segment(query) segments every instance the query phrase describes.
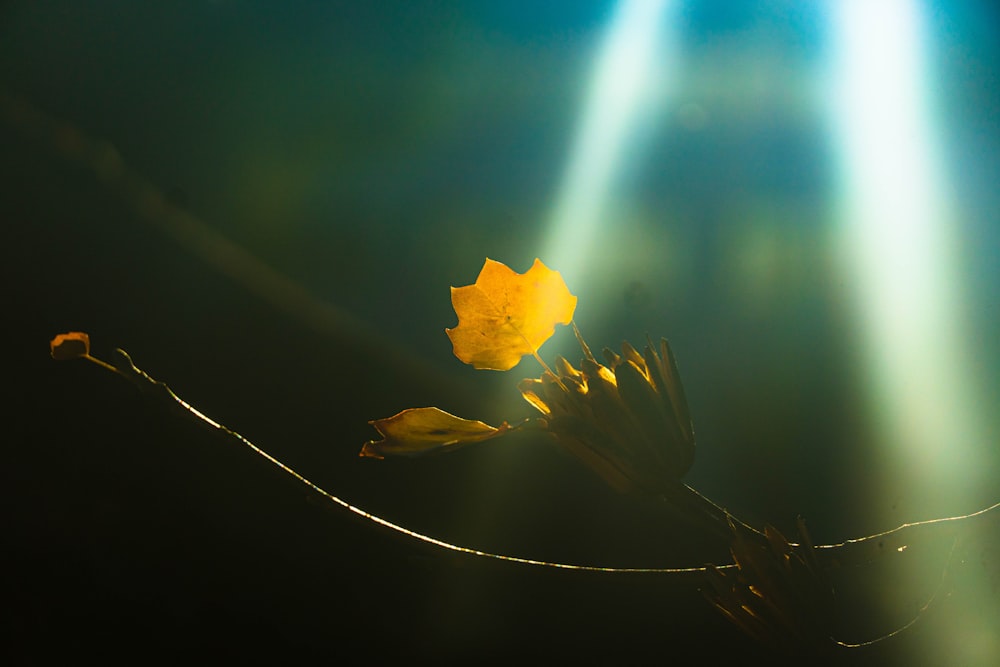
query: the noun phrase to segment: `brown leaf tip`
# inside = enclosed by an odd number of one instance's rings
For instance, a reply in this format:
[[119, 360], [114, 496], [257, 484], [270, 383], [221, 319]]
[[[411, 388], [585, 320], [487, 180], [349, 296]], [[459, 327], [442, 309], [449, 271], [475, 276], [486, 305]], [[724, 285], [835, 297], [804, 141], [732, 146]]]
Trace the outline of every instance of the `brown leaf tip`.
[[85, 357], [89, 356], [90, 348], [89, 339], [89, 335], [83, 332], [74, 331], [56, 335], [50, 342], [50, 353], [53, 359], [60, 360], [65, 360]]

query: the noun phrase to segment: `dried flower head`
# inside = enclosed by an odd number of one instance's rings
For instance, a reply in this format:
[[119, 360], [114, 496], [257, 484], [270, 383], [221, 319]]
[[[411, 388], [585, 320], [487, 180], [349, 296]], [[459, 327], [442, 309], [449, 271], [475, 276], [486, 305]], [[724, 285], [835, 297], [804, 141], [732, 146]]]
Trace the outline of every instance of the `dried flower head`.
[[623, 343], [620, 355], [606, 348], [604, 354], [607, 365], [598, 363], [574, 325], [574, 331], [584, 355], [578, 370], [562, 357], [557, 358], [554, 371], [544, 373], [540, 379], [527, 379], [518, 384], [523, 397], [542, 414], [542, 424], [558, 442], [618, 490], [657, 492], [666, 482], [679, 480], [693, 464], [695, 444], [693, 426], [674, 357], [666, 340], [661, 340], [658, 352], [650, 339], [641, 353], [628, 343]]

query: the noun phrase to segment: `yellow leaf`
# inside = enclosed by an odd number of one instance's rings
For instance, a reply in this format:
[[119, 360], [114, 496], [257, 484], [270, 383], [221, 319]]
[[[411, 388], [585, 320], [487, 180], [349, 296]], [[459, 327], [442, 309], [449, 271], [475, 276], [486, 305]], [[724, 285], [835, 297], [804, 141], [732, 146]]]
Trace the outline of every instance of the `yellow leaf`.
[[464, 445], [489, 439], [510, 431], [512, 427], [505, 421], [497, 428], [479, 421], [464, 419], [433, 407], [406, 409], [390, 418], [369, 421], [383, 437], [382, 441], [367, 441], [359, 454], [364, 457], [383, 458], [387, 455], [404, 456], [417, 456], [451, 450]]
[[487, 258], [475, 284], [451, 289], [452, 303], [460, 321], [454, 329], [445, 329], [453, 344], [454, 354], [462, 361], [478, 369], [507, 370], [517, 365], [525, 354], [536, 355], [539, 348], [554, 332], [555, 324], [569, 325], [578, 299], [570, 293], [560, 274], [549, 269], [537, 258], [531, 268], [523, 274], [518, 274], [502, 263]]

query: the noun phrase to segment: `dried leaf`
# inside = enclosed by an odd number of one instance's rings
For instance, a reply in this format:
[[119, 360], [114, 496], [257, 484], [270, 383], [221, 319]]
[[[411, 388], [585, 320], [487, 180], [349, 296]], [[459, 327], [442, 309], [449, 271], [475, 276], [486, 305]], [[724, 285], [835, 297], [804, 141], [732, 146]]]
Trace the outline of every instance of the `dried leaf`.
[[549, 269], [537, 258], [527, 273], [518, 274], [502, 263], [487, 258], [475, 284], [451, 289], [452, 302], [459, 319], [458, 326], [446, 330], [452, 342], [455, 356], [478, 369], [507, 370], [517, 365], [525, 354], [537, 355], [538, 348], [554, 333], [555, 324], [570, 324], [578, 298], [570, 293], [560, 274]]
[[60, 360], [64, 360], [75, 359], [89, 356], [90, 348], [89, 335], [83, 332], [67, 332], [67, 333], [56, 335], [50, 342], [50, 352], [53, 359]]
[[391, 417], [368, 422], [383, 436], [382, 440], [366, 442], [359, 454], [364, 457], [383, 458], [387, 455], [396, 456], [418, 456], [452, 450], [458, 447], [492, 438], [508, 432], [514, 428], [504, 421], [499, 427], [494, 427], [480, 421], [464, 419], [433, 407], [407, 409]]

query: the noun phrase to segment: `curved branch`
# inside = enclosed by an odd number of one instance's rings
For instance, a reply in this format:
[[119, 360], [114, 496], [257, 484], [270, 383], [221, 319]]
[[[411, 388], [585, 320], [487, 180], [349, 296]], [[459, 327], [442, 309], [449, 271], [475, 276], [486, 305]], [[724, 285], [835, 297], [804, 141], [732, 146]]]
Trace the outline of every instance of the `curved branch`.
[[[164, 383], [156, 380], [137, 367], [125, 351], [118, 349], [116, 362], [110, 365], [87, 354], [81, 357], [97, 363], [103, 368], [112, 370], [167, 407], [189, 417], [223, 437], [234, 439], [309, 488], [330, 503], [376, 525], [420, 542], [454, 552], [506, 562], [565, 570], [627, 574], [703, 575], [711, 570], [735, 569], [736, 564], [665, 568], [661, 567], [623, 568], [553, 562], [499, 554], [453, 544], [440, 539], [411, 530], [357, 507], [320, 487], [266, 452], [243, 436], [209, 417], [179, 397]], [[904, 524], [891, 530], [838, 543], [814, 546], [817, 556], [824, 567], [854, 566], [868, 563], [883, 555], [902, 552], [911, 544], [947, 537], [958, 537], [990, 521], [1000, 522], [1000, 502], [970, 514]], [[669, 506], [689, 508], [692, 513], [687, 520], [701, 524], [714, 534], [716, 525], [729, 525], [729, 521], [739, 524], [756, 536], [762, 535], [687, 485], [681, 484], [665, 491]], [[795, 548], [803, 545], [790, 543]]]

